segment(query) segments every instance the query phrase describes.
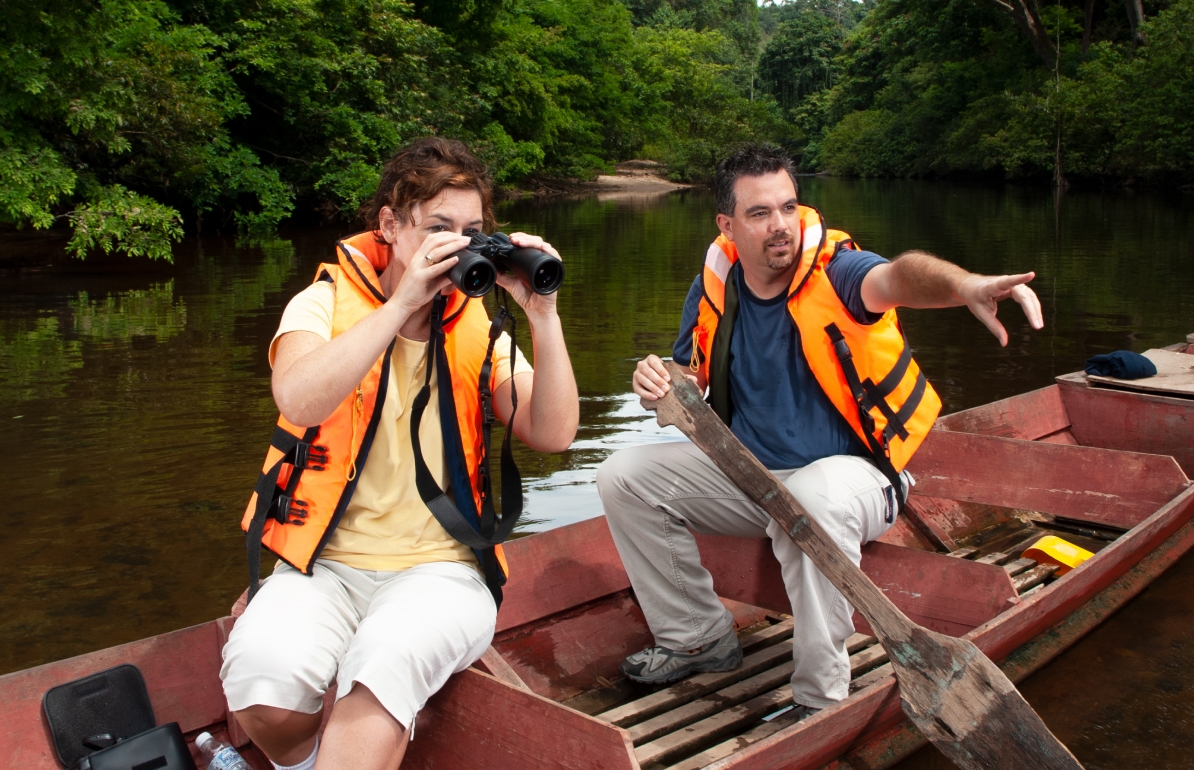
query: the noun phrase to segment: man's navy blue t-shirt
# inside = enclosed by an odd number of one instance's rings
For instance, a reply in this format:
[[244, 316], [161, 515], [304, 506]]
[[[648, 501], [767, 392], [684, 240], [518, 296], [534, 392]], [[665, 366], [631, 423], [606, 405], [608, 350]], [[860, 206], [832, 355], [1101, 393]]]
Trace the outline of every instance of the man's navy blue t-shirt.
[[[730, 400], [733, 407], [730, 430], [769, 470], [795, 469], [832, 455], [868, 456], [867, 450], [819, 386], [803, 354], [799, 332], [786, 306], [787, 292], [767, 301], [753, 296], [746, 284], [739, 264], [730, 271], [738, 289], [739, 305], [730, 348], [729, 373]], [[837, 295], [858, 323], [872, 324], [882, 316], [867, 312], [861, 296], [862, 279], [872, 268], [888, 261], [871, 252], [842, 250], [829, 264], [826, 273]], [[673, 360], [686, 366], [692, 357], [692, 336], [702, 292], [699, 275], [690, 289], [684, 307], [679, 337], [673, 347]]]

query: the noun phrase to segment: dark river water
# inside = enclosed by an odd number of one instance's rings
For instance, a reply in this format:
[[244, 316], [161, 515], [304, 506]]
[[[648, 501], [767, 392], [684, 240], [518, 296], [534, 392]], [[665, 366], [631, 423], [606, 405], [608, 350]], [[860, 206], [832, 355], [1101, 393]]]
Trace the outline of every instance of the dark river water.
[[[342, 230], [305, 229], [260, 242], [193, 237], [177, 247], [173, 266], [121, 258], [78, 261], [56, 257], [62, 242], [20, 233], [0, 237], [0, 423], [7, 431], [0, 520], [0, 674], [209, 620], [226, 613], [247, 582], [240, 518], [261, 463], [276, 413], [270, 394], [266, 350], [286, 301], [310, 281]], [[1034, 333], [1013, 305], [1000, 310], [1012, 340], [1004, 350], [965, 309], [900, 313], [920, 363], [951, 412], [1043, 386], [1098, 352], [1166, 346], [1194, 331], [1194, 195], [1073, 193], [1057, 201], [1045, 191], [918, 182], [852, 181], [805, 179], [800, 196], [868, 249], [890, 257], [910, 248], [929, 250], [979, 273], [1035, 272], [1047, 328]], [[630, 393], [629, 373], [643, 354], [670, 352], [683, 299], [715, 230], [712, 197], [702, 190], [665, 196], [506, 202], [498, 213], [508, 229], [540, 233], [560, 249], [569, 269], [559, 304], [582, 398], [581, 427], [574, 447], [560, 455], [518, 454], [529, 496], [523, 532], [546, 529], [601, 513], [592, 481], [599, 460], [618, 447], [662, 437]], [[1030, 700], [1087, 767], [1194, 767], [1194, 560], [1186, 558], [1117, 616], [1023, 685]], [[928, 750], [908, 760], [905, 767], [946, 767]]]

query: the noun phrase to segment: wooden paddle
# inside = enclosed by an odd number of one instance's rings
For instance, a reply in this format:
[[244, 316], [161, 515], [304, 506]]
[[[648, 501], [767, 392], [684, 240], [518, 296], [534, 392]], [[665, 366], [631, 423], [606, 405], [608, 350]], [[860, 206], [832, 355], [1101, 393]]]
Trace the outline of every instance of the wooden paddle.
[[889, 656], [898, 680], [903, 710], [924, 735], [955, 764], [965, 770], [1075, 769], [1082, 766], [1057, 739], [1007, 678], [972, 642], [932, 632], [910, 621], [839, 548], [782, 484], [743, 446], [705, 402], [682, 368], [672, 362], [665, 362], [672, 381], [669, 392], [661, 399], [641, 402], [645, 408], [656, 412], [659, 426], [675, 425], [727, 475], [748, 497], [772, 517], [830, 581], [863, 614]]

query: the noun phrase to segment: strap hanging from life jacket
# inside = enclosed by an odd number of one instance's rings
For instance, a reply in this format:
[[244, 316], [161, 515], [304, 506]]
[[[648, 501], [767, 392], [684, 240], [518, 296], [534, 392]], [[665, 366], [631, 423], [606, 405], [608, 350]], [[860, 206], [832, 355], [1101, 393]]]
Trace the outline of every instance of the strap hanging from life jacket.
[[[415, 462], [416, 486], [423, 501], [441, 526], [455, 539], [475, 551], [488, 586], [500, 608], [505, 578], [493, 548], [509, 538], [523, 510], [521, 477], [514, 460], [512, 445], [512, 427], [518, 404], [513, 376], [511, 380], [512, 409], [502, 448], [501, 463], [502, 485], [502, 511], [499, 517], [494, 508], [489, 463], [492, 427], [496, 418], [493, 408], [493, 395], [489, 386], [494, 348], [507, 322], [510, 326], [512, 371], [516, 347], [514, 318], [502, 304], [490, 327], [488, 348], [481, 369], [478, 386], [482, 413], [482, 448], [479, 465], [481, 511], [477, 513], [456, 415], [455, 402], [446, 352], [443, 319], [445, 299], [441, 294], [432, 306], [429, 352], [425, 382], [412, 405], [411, 435]], [[443, 443], [452, 496], [441, 489], [425, 462], [419, 437], [419, 430], [423, 414], [430, 399], [430, 381], [433, 364], [440, 373], [437, 382]]]
[[[727, 275], [725, 282], [723, 306], [718, 325], [711, 344], [708, 368], [708, 377], [709, 391], [708, 402], [723, 423], [729, 426], [732, 418], [733, 408], [730, 396], [729, 381], [730, 349], [738, 311], [739, 299], [737, 283], [737, 275], [741, 270], [740, 263], [735, 263]], [[699, 349], [694, 345], [693, 360], [699, 355]]]
[[[320, 430], [318, 426], [308, 428], [301, 438], [276, 425], [270, 444], [282, 453], [282, 457], [267, 471], [260, 474], [255, 489], [257, 500], [253, 518], [246, 534], [246, 546], [248, 559], [249, 581], [247, 601], [251, 601], [259, 589], [262, 539], [266, 520], [272, 518], [284, 524], [303, 525], [306, 513], [307, 502], [292, 498], [303, 471], [307, 469], [322, 470], [328, 459], [327, 447], [311, 445]], [[285, 490], [277, 486], [277, 482], [282, 466], [288, 462], [293, 468]]]
[[[891, 436], [898, 435], [905, 439], [908, 434], [903, 424], [915, 411], [923, 394], [925, 379], [922, 372], [918, 380], [919, 395], [914, 391], [898, 414], [891, 409], [886, 399], [902, 379], [911, 361], [911, 352], [906, 340], [903, 351], [892, 371], [876, 386], [869, 378], [864, 384], [860, 379], [852, 358], [852, 354], [844, 336], [836, 324], [831, 323], [824, 328], [833, 344], [834, 350], [858, 411], [860, 422], [872, 460], [891, 484], [895, 494], [898, 511], [902, 511], [907, 493], [901, 475], [892, 464], [887, 448]], [[877, 407], [888, 421], [882, 443], [875, 435], [875, 421], [869, 411]]]

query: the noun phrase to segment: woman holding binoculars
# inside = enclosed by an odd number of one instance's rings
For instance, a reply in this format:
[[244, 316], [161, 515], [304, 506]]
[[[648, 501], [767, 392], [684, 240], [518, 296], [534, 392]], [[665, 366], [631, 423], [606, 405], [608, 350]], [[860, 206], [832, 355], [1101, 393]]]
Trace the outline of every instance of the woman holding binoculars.
[[[497, 521], [489, 488], [489, 426], [495, 416], [533, 450], [558, 453], [571, 445], [579, 419], [577, 390], [556, 309], [555, 288], [563, 271], [556, 250], [537, 236], [484, 237], [494, 229], [492, 183], [482, 164], [459, 142], [429, 137], [406, 146], [386, 165], [378, 191], [361, 209], [368, 231], [337, 243], [337, 263], [321, 265], [315, 281], [289, 303], [270, 351], [275, 400], [281, 413], [258, 484], [241, 525], [248, 531], [251, 600], [226, 644], [221, 675], [230, 708], [251, 738], [279, 768], [397, 768], [418, 711], [447, 678], [482, 656], [492, 638], [506, 570], [500, 547], [522, 505], [516, 468], [509, 477], [504, 449], [502, 520]], [[452, 268], [490, 248], [494, 278], [525, 311], [535, 348], [533, 371], [499, 324], [492, 324], [475, 291], [463, 292]], [[261, 544], [280, 558], [272, 575], [256, 590]], [[337, 699], [319, 746], [323, 694], [335, 682]]]

